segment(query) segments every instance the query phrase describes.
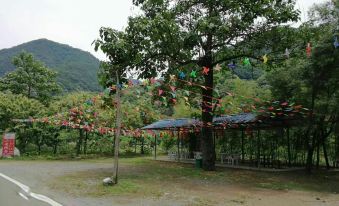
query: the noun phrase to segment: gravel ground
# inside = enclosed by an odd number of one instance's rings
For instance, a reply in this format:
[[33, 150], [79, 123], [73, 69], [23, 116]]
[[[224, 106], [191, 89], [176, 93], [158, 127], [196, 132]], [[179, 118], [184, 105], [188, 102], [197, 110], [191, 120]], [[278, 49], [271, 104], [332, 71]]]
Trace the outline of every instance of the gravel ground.
[[[218, 205], [246, 205], [289, 206], [333, 206], [339, 205], [339, 195], [335, 194], [327, 194], [311, 192], [291, 191], [281, 191], [262, 189], [257, 189], [242, 187], [235, 185], [209, 185], [199, 188], [174, 182], [173, 185], [168, 185], [168, 191], [161, 196], [156, 198], [150, 197], [117, 196], [111, 197], [98, 197], [100, 198], [81, 196], [75, 196], [64, 191], [55, 190], [51, 188], [50, 184], [54, 178], [78, 172], [90, 172], [103, 170], [108, 171], [112, 169], [112, 160], [84, 161], [4, 161], [0, 160], [0, 172], [17, 180], [29, 186], [33, 191], [47, 196], [66, 206], [87, 206], [136, 205], [142, 205], [187, 206]], [[214, 201], [204, 202], [200, 197], [208, 197]]]

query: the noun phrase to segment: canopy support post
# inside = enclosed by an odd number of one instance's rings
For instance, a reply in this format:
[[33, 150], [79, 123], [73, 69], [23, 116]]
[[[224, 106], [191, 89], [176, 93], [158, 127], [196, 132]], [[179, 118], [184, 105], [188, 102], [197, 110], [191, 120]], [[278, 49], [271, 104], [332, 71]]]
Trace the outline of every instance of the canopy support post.
[[242, 128], [241, 133], [242, 131], [241, 136], [241, 154], [242, 152], [241, 156], [241, 160], [244, 161], [245, 157], [244, 156], [244, 131]]
[[288, 166], [291, 167], [291, 153], [290, 140], [290, 136], [289, 127], [286, 128], [287, 141], [287, 145], [288, 149], [287, 147], [288, 153]]
[[260, 168], [260, 155], [261, 157], [260, 150], [260, 145], [261, 147], [260, 143], [261, 145], [260, 136], [260, 130], [258, 130], [257, 133], [257, 156], [258, 168]]
[[157, 135], [155, 135], [155, 149], [154, 158], [156, 161], [157, 157]]
[[180, 161], [180, 131], [178, 128], [177, 142], [177, 159], [179, 163]]

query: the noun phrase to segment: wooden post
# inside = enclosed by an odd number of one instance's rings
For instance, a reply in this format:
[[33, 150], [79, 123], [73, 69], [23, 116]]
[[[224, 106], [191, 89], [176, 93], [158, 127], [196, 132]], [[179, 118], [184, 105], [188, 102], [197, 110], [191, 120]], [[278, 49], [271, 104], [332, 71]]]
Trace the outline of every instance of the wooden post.
[[251, 165], [253, 160], [254, 146], [254, 142], [253, 144], [254, 139], [253, 130], [250, 135], [251, 135], [250, 140], [250, 146], [251, 144], [250, 149], [250, 157]]
[[287, 139], [287, 143], [288, 149], [287, 147], [288, 153], [288, 166], [291, 167], [291, 155], [290, 140], [290, 134], [288, 126], [286, 130]]
[[155, 149], [154, 158], [156, 161], [157, 155], [157, 135], [155, 135]]
[[178, 152], [177, 153], [177, 158], [179, 163], [180, 161], [180, 130], [178, 130], [177, 143], [177, 150]]
[[245, 158], [244, 157], [244, 130], [242, 130], [241, 139], [241, 150], [242, 156], [241, 154], [242, 158], [241, 156], [243, 162]]
[[261, 157], [260, 150], [261, 143], [260, 138], [260, 131], [258, 128], [257, 135], [257, 155], [258, 169], [260, 166], [260, 155]]
[[116, 73], [117, 82], [116, 93], [116, 129], [115, 140], [114, 159], [113, 178], [112, 177], [113, 183], [113, 184], [117, 184], [118, 182], [118, 165], [119, 147], [120, 139], [121, 121], [121, 104], [120, 99], [119, 76], [117, 71]]
[[216, 150], [215, 152], [216, 148], [216, 140], [217, 136], [216, 138], [217, 134], [214, 129], [213, 132], [213, 140], [214, 154], [216, 159]]
[[141, 146], [141, 150], [140, 152], [143, 156], [144, 152], [144, 136], [142, 134]]

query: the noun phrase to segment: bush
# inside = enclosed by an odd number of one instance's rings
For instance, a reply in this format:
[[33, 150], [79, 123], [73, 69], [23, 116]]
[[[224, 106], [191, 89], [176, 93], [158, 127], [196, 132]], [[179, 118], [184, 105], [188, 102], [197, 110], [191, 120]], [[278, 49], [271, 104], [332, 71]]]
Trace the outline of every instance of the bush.
[[175, 146], [176, 143], [176, 139], [175, 138], [168, 134], [164, 134], [163, 138], [161, 140], [161, 147], [164, 151], [168, 152], [173, 146]]

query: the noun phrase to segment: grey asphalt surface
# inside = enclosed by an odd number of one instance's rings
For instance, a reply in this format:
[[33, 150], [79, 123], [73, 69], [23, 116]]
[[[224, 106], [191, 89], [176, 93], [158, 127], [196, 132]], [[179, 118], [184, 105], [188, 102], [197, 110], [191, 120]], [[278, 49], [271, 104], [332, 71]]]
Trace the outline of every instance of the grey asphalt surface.
[[[38, 194], [44, 195], [50, 198], [64, 206], [112, 206], [113, 198], [102, 198], [82, 197], [74, 196], [63, 191], [57, 191], [50, 187], [50, 183], [54, 178], [80, 171], [85, 171], [101, 169], [112, 169], [112, 160], [110, 159], [101, 162], [81, 161], [14, 161], [0, 160], [0, 172], [30, 187], [31, 191]], [[6, 204], [2, 203], [3, 195], [0, 193], [0, 206], [6, 206]], [[0, 183], [0, 191], [8, 186], [2, 186], [3, 179], [0, 177], [2, 180]], [[98, 177], [100, 182], [104, 177]], [[12, 206], [12, 204], [8, 205], [8, 206]]]
[[19, 193], [25, 194], [22, 190], [21, 188], [9, 181], [0, 177], [0, 205], [3, 206], [49, 206], [49, 204], [44, 203], [33, 198], [28, 198], [28, 200], [19, 195]]

